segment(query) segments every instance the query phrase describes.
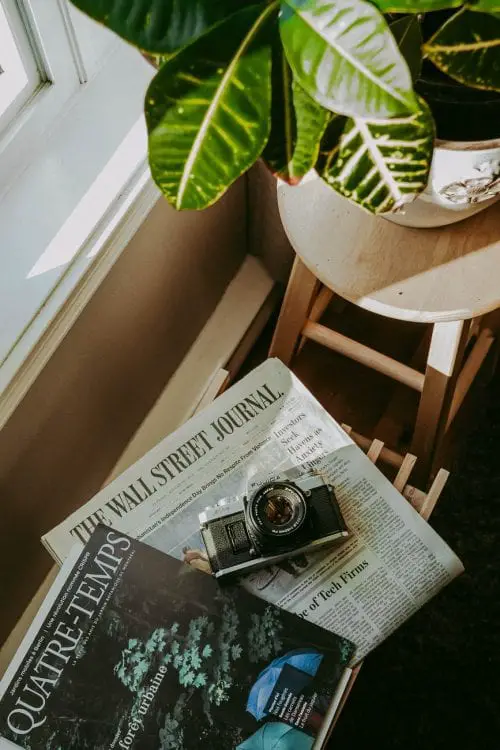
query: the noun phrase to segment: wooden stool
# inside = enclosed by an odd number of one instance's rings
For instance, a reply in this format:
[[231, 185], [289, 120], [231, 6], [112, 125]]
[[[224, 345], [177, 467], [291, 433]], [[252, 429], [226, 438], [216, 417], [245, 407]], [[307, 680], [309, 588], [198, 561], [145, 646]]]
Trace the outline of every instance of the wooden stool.
[[[487, 329], [480, 330], [479, 317], [500, 306], [500, 203], [460, 223], [438, 229], [411, 229], [371, 215], [336, 194], [319, 179], [310, 179], [293, 188], [283, 184], [278, 187], [278, 201], [283, 224], [297, 255], [270, 350], [270, 356], [277, 356], [288, 366], [304, 339], [310, 339], [382, 373], [421, 393], [410, 452], [420, 457], [420, 476], [429, 475], [441, 440], [455, 417], [494, 340], [492, 332]], [[322, 325], [319, 320], [334, 294], [363, 308], [384, 316], [413, 322], [434, 324], [425, 374]]]

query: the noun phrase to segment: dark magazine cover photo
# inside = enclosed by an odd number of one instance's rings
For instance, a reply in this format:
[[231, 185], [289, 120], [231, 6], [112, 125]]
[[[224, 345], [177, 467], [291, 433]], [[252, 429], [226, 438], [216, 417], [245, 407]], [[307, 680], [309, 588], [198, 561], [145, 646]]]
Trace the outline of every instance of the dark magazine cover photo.
[[227, 750], [311, 750], [339, 680], [354, 651], [353, 644], [253, 596], [237, 586], [220, 586], [213, 578], [150, 547], [101, 525], [83, 550], [0, 702], [0, 734], [15, 744], [30, 750], [129, 750], [197, 750], [201, 748]]

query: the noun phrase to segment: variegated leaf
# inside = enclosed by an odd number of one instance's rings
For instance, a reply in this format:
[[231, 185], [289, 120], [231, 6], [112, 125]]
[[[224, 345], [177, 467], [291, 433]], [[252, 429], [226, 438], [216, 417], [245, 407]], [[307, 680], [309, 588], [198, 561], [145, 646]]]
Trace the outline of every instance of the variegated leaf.
[[418, 108], [408, 67], [400, 52], [384, 18], [374, 5], [364, 0], [282, 0], [280, 30], [286, 54], [297, 81], [313, 99], [332, 111], [352, 116], [369, 117], [390, 117], [408, 113]]
[[142, 50], [158, 54], [171, 54], [201, 35], [218, 23], [224, 20], [232, 13], [250, 4], [246, 0], [165, 0], [71, 0], [75, 6], [122, 37]]
[[413, 200], [426, 186], [432, 157], [434, 134], [433, 120], [428, 107], [423, 100], [419, 100], [420, 110], [408, 117], [380, 120], [348, 119], [338, 145], [333, 151], [333, 158], [324, 158], [318, 168], [323, 179], [334, 189], [372, 213], [383, 213], [392, 211]]
[[330, 112], [313, 100], [295, 80], [293, 86], [293, 99], [297, 122], [297, 137], [291, 165], [291, 173], [292, 181], [297, 183], [315, 166], [319, 154], [320, 144], [329, 120], [332, 116]]
[[424, 52], [438, 68], [454, 79], [469, 86], [482, 89], [490, 89], [500, 91], [500, 19], [499, 15], [461, 10], [449, 19], [424, 46]]
[[374, 4], [385, 13], [389, 12], [398, 13], [419, 13], [460, 7], [464, 4], [464, 0], [373, 0]]
[[225, 191], [261, 154], [269, 135], [271, 100], [271, 32], [277, 9], [277, 3], [263, 7], [251, 7], [232, 15], [225, 23], [219, 25], [165, 62], [151, 83], [146, 96], [146, 116], [149, 134], [149, 157], [153, 178], [171, 203], [178, 209], [202, 209], [214, 203]]

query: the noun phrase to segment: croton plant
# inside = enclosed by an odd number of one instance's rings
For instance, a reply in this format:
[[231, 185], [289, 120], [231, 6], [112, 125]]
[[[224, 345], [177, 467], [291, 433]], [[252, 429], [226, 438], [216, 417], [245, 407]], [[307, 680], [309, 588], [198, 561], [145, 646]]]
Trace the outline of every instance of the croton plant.
[[[389, 212], [414, 199], [426, 186], [436, 133], [430, 107], [417, 92], [422, 59], [464, 86], [500, 91], [500, 0], [341, 0], [72, 0], [74, 5], [121, 36], [155, 61], [159, 68], [145, 95], [151, 174], [163, 193], [176, 209], [202, 209], [214, 203], [242, 173], [260, 157], [283, 180], [296, 185], [312, 168], [335, 190], [374, 213]], [[430, 14], [439, 19], [431, 36], [422, 36], [422, 25]]]

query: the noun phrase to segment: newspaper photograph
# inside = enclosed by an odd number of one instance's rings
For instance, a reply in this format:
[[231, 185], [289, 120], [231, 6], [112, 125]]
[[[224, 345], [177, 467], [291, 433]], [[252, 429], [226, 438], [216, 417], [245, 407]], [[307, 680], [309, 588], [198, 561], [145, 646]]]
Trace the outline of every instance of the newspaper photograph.
[[453, 552], [361, 451], [295, 376], [279, 360], [268, 360], [168, 437], [42, 540], [58, 562], [65, 558], [75, 541], [85, 541], [100, 521], [132, 535], [201, 570], [211, 571], [200, 530], [199, 514], [222, 500], [246, 495], [268, 478], [292, 478], [313, 472], [332, 485], [350, 534], [345, 541], [326, 550], [305, 554], [250, 573], [241, 581], [247, 589], [268, 601], [354, 641], [357, 646], [356, 663], [464, 569]]

